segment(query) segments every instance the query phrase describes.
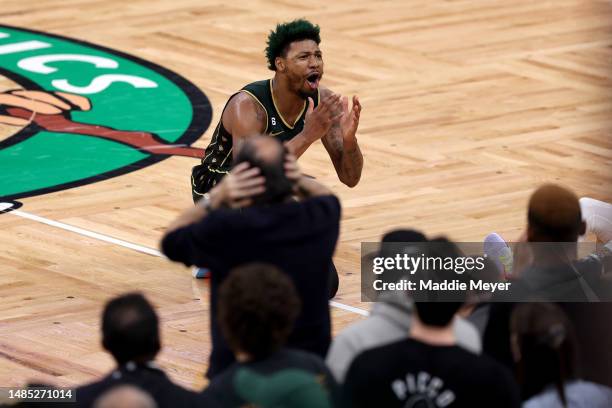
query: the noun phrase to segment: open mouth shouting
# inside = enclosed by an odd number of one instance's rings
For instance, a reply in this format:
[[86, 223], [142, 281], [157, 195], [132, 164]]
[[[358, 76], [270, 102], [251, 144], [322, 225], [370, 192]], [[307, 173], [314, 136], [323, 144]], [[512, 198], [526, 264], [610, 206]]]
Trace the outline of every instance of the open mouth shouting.
[[308, 74], [306, 78], [306, 83], [309, 89], [309, 90], [313, 91], [317, 89], [321, 78], [322, 74], [316, 71]]

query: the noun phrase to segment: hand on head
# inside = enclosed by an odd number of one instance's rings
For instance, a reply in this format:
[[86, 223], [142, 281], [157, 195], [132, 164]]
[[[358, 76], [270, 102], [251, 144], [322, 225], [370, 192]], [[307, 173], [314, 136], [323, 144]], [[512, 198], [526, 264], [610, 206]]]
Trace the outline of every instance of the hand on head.
[[215, 208], [224, 205], [231, 208], [239, 208], [248, 206], [253, 203], [253, 197], [265, 191], [265, 179], [261, 174], [260, 168], [250, 166], [249, 162], [242, 162], [234, 167], [211, 192], [211, 199]]
[[293, 155], [277, 140], [269, 136], [253, 136], [244, 141], [241, 145], [234, 160], [235, 166], [230, 172], [211, 192], [211, 203], [214, 208], [223, 205], [233, 208], [243, 207], [253, 205], [265, 205], [283, 202], [290, 198], [294, 184], [301, 176]]

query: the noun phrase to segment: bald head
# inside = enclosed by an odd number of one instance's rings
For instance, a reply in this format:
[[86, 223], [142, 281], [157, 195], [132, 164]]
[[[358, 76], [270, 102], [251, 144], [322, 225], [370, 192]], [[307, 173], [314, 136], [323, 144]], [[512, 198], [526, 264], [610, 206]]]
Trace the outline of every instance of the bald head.
[[248, 162], [250, 166], [259, 168], [261, 173], [265, 180], [265, 191], [252, 199], [255, 204], [267, 204], [284, 201], [290, 196], [293, 186], [291, 181], [286, 177], [284, 167], [285, 157], [287, 151], [280, 141], [270, 136], [253, 136], [248, 138], [239, 146], [238, 151], [233, 164], [235, 166], [243, 162]]
[[529, 232], [529, 240], [533, 242], [575, 242], [585, 231], [585, 223], [583, 222], [578, 198], [574, 193], [567, 189], [557, 185], [550, 184], [546, 184], [537, 189], [532, 195], [529, 201], [528, 212]]
[[94, 403], [94, 408], [157, 408], [157, 405], [150, 395], [135, 386], [127, 385], [121, 385], [113, 388], [100, 396]]
[[276, 163], [282, 163], [284, 156], [284, 149], [281, 143], [276, 139], [270, 136], [265, 136], [259, 135], [247, 139], [242, 146], [243, 149], [246, 146], [251, 145], [256, 156], [263, 162], [271, 164]]

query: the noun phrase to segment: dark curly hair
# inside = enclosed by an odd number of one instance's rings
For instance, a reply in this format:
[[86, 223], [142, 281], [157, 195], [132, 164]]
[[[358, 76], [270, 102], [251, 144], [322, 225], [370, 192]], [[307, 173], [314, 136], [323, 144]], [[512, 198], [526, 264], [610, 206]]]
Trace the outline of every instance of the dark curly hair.
[[278, 24], [275, 30], [270, 32], [267, 42], [267, 46], [265, 50], [266, 57], [268, 61], [268, 68], [276, 72], [275, 59], [279, 56], [285, 56], [291, 43], [296, 41], [309, 40], [313, 40], [316, 44], [320, 44], [320, 29], [318, 25], [314, 25], [306, 19], [299, 19], [286, 23]]
[[218, 318], [222, 333], [233, 350], [245, 352], [257, 359], [266, 357], [284, 345], [293, 327], [294, 322], [300, 310], [301, 303], [293, 283], [289, 277], [273, 265], [261, 263], [251, 263], [233, 269], [220, 287], [218, 302]]

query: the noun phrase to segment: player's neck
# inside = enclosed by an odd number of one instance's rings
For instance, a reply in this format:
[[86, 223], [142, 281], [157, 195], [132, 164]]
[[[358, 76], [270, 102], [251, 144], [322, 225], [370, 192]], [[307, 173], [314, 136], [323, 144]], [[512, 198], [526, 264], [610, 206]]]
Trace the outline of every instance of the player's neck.
[[276, 107], [280, 111], [279, 113], [286, 119], [295, 119], [302, 111], [304, 107], [304, 99], [298, 94], [290, 90], [290, 88], [286, 78], [277, 74], [274, 77], [272, 81], [272, 92]]

